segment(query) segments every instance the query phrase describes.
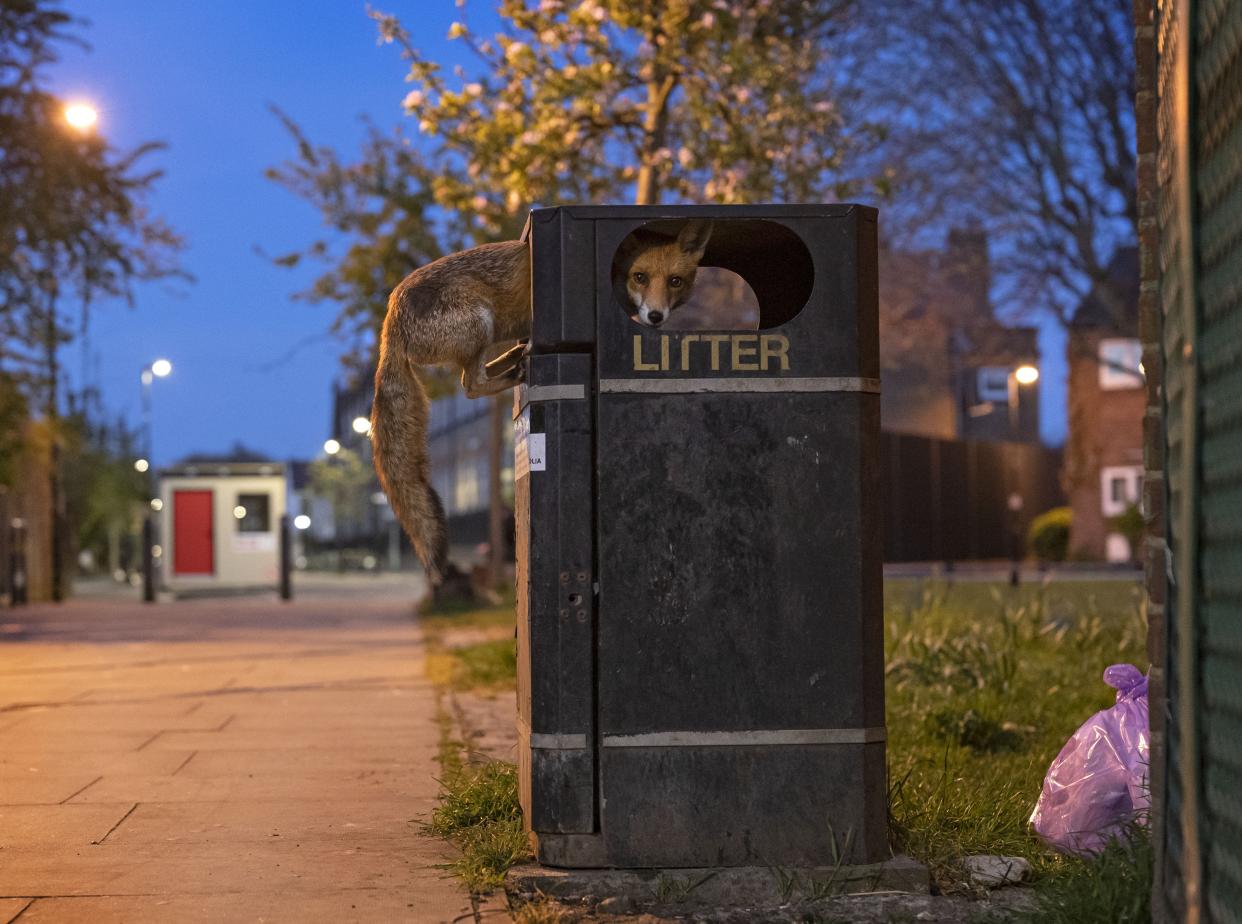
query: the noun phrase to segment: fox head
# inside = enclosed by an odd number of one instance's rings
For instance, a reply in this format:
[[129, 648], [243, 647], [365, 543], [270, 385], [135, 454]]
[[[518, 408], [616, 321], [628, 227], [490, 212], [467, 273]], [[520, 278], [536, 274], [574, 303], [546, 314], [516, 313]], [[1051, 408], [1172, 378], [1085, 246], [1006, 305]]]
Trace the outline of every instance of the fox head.
[[624, 282], [627, 300], [641, 323], [654, 327], [666, 322], [672, 312], [687, 301], [693, 289], [696, 273], [712, 231], [711, 221], [688, 220], [675, 238], [640, 230], [630, 236], [618, 256], [618, 275]]

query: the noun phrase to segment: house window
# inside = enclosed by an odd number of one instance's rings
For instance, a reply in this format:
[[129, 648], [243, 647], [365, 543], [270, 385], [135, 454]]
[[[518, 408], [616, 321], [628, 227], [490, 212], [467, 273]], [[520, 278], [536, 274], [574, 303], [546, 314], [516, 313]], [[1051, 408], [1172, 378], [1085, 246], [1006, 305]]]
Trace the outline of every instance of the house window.
[[1007, 403], [1009, 399], [1009, 381], [1010, 371], [1009, 367], [982, 367], [977, 372], [977, 383], [978, 401], [983, 402]]
[[266, 533], [271, 531], [270, 518], [270, 494], [238, 494], [234, 514], [237, 521], [237, 532], [242, 533]]
[[1138, 388], [1143, 385], [1144, 379], [1141, 365], [1142, 349], [1139, 339], [1108, 338], [1100, 341], [1098, 352], [1099, 370], [1099, 387], [1105, 390], [1116, 390]]
[[1112, 466], [1101, 469], [1101, 511], [1104, 516], [1111, 517], [1121, 515], [1131, 506], [1139, 506], [1142, 487], [1142, 468], [1138, 466]]

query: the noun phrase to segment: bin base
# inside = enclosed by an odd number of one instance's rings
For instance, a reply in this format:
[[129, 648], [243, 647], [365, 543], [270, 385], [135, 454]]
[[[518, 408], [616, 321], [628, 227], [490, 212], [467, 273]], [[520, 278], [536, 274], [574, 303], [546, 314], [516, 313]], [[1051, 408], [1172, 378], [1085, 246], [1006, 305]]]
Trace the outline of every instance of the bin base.
[[903, 855], [881, 863], [851, 866], [788, 869], [777, 867], [743, 867], [680, 869], [559, 869], [529, 863], [512, 868], [506, 876], [505, 887], [511, 902], [516, 905], [546, 896], [567, 904], [581, 905], [615, 897], [636, 911], [674, 905], [683, 911], [691, 907], [760, 909], [814, 902], [837, 895], [881, 892], [930, 893], [930, 881], [927, 867]]

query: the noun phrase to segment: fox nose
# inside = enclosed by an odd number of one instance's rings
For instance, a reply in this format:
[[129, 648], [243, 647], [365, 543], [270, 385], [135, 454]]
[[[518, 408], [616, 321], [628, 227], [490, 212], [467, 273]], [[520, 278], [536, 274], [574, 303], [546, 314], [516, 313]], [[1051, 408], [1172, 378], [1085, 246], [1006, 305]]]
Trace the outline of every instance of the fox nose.
[[648, 319], [651, 324], [656, 325], [660, 324], [664, 317], [663, 313], [659, 311], [649, 311], [648, 315]]

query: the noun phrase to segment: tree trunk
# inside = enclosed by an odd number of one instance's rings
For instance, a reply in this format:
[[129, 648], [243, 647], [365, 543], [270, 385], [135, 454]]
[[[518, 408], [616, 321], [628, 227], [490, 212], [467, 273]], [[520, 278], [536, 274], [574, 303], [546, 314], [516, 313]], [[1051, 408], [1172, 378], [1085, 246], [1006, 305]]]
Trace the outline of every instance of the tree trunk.
[[648, 97], [644, 122], [644, 141], [636, 188], [635, 205], [652, 205], [658, 202], [660, 193], [654, 161], [658, 152], [664, 147], [667, 139], [668, 117], [668, 102], [676, 83], [676, 78], [670, 74], [647, 84]]

